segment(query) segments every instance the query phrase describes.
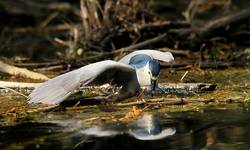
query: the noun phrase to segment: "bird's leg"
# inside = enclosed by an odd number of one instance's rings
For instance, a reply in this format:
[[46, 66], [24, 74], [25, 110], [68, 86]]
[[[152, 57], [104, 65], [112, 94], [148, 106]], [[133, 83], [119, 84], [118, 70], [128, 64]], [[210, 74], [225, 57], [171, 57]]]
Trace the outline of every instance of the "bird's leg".
[[162, 88], [158, 86], [156, 89], [159, 89], [159, 92], [160, 90], [163, 95], [165, 93], [165, 90]]
[[146, 89], [145, 88], [141, 88], [139, 92], [137, 97], [140, 97], [144, 94]]
[[159, 87], [159, 85], [157, 82], [154, 86], [154, 89], [152, 91], [152, 96], [155, 94], [164, 94], [165, 92], [163, 88]]

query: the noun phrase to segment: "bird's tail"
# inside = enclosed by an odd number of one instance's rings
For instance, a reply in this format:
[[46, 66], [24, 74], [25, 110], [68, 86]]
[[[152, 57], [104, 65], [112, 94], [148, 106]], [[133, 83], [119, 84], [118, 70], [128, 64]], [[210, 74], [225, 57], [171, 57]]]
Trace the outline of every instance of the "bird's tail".
[[43, 83], [39, 86], [35, 88], [29, 96], [29, 103], [34, 103], [53, 104], [58, 104], [67, 98], [79, 85], [79, 81], [74, 74], [71, 74], [74, 72], [70, 72], [65, 74], [49, 80]]

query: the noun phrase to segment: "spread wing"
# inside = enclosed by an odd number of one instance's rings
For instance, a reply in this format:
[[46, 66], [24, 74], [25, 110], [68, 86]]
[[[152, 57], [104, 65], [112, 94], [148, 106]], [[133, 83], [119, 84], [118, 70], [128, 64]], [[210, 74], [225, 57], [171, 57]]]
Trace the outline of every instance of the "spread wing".
[[105, 83], [111, 83], [121, 85], [126, 84], [135, 74], [134, 68], [128, 65], [113, 61], [107, 60], [108, 61], [103, 61], [87, 65], [78, 69], [61, 75], [51, 79], [43, 83], [32, 91], [32, 92], [29, 96], [29, 102], [32, 103], [57, 104], [60, 103], [73, 93], [77, 89], [82, 85], [101, 85]]
[[138, 54], [143, 54], [148, 55], [152, 57], [157, 60], [165, 62], [170, 62], [174, 61], [174, 59], [173, 55], [169, 52], [163, 52], [155, 50], [139, 50], [135, 51], [125, 56], [118, 61], [118, 62], [126, 64], [129, 64], [130, 59], [134, 56]]

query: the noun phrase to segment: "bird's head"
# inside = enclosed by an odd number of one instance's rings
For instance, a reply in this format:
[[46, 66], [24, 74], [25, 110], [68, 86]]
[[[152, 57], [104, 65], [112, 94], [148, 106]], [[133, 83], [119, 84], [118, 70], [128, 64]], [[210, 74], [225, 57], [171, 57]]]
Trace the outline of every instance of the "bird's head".
[[136, 72], [137, 74], [137, 78], [141, 87], [149, 91], [155, 90], [155, 89], [157, 85], [157, 81], [160, 71], [160, 62], [158, 60], [152, 59], [145, 64], [145, 66], [139, 69], [138, 68]]
[[150, 75], [151, 83], [151, 89], [154, 90], [155, 90], [156, 86], [157, 82], [156, 84], [159, 75], [160, 73], [160, 62], [157, 60], [153, 59], [149, 61], [146, 66], [148, 69], [148, 74]]

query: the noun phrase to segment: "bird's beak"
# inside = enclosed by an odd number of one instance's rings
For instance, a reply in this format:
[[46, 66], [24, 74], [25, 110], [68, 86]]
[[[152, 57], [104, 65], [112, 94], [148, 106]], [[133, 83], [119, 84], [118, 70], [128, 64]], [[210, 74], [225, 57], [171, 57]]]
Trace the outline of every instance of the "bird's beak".
[[152, 77], [151, 80], [151, 84], [153, 92], [154, 91], [156, 90], [157, 81], [157, 77]]

